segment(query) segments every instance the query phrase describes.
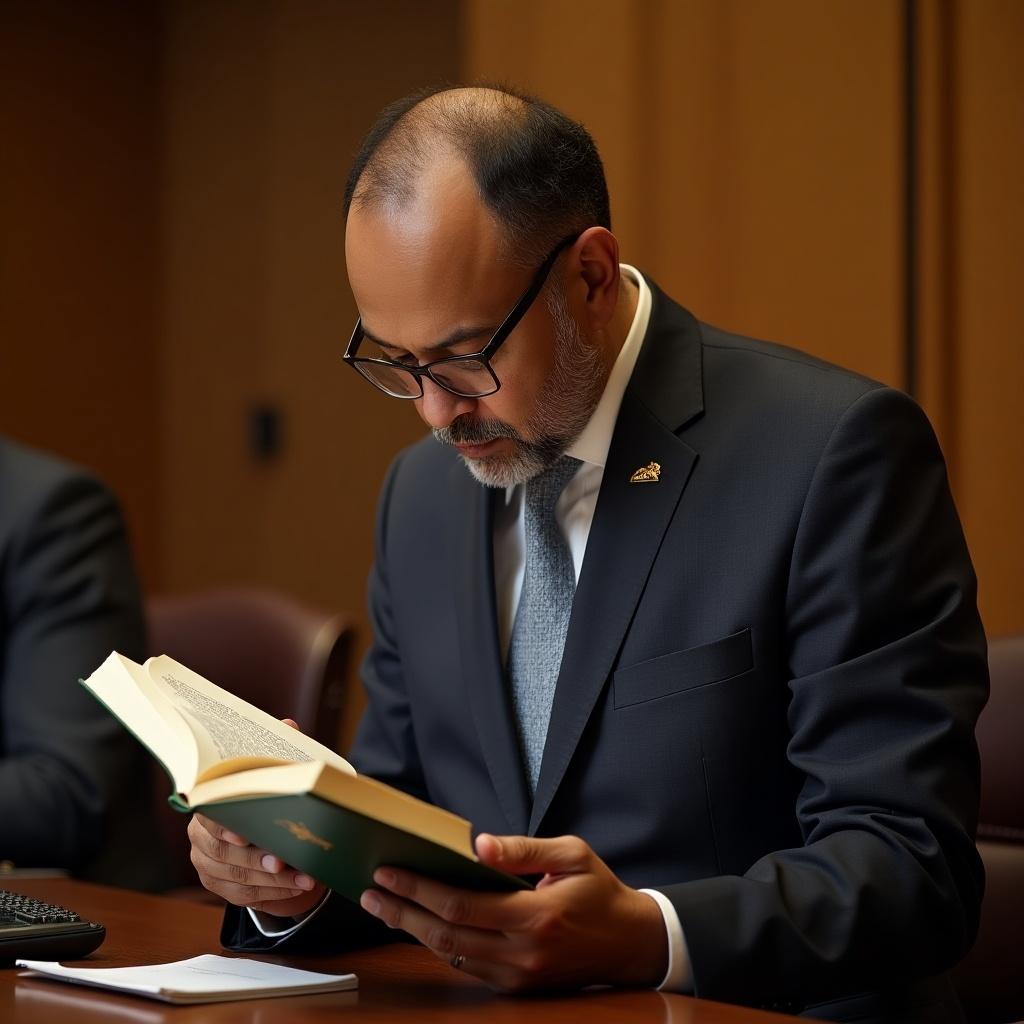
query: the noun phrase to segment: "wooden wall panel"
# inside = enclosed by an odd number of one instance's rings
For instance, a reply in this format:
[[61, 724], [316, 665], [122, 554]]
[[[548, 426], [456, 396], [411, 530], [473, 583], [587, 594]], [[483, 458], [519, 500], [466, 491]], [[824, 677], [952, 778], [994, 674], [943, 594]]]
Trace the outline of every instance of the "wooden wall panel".
[[955, 388], [957, 293], [953, 235], [957, 204], [955, 165], [956, 126], [955, 103], [956, 73], [953, 6], [949, 1], [917, 4], [916, 130], [914, 140], [918, 155], [918, 174], [916, 184], [916, 251], [918, 347], [918, 398], [929, 417], [943, 446], [952, 479], [956, 482]]
[[955, 95], [957, 204], [953, 235], [956, 285], [954, 482], [980, 581], [980, 604], [990, 636], [1024, 629], [1024, 415], [1020, 398], [1024, 383], [1024, 317], [1020, 296], [1024, 266], [1024, 77], [1020, 46], [1024, 36], [1024, 6], [1011, 0], [964, 0], [956, 5]]
[[900, 306], [898, 5], [887, 3], [817, 3], [812, 0], [789, 0], [778, 4], [744, 2], [667, 4], [657, 64], [665, 71], [661, 117], [667, 147], [662, 164], [677, 171], [661, 193], [666, 204], [660, 230], [674, 250], [682, 251], [671, 285], [710, 320], [753, 335], [785, 341], [885, 381], [899, 384]]
[[155, 580], [158, 536], [155, 459], [157, 440], [155, 341], [156, 210], [153, 190], [157, 167], [157, 25], [154, 11], [145, 5], [41, 1], [0, 4], [0, 431], [95, 468], [119, 494], [132, 530], [136, 556], [145, 582]]
[[267, 341], [270, 298], [266, 231], [269, 134], [266, 125], [270, 39], [266, 5], [172, 3], [164, 6], [161, 139], [160, 416], [161, 431], [162, 589], [187, 590], [230, 581], [247, 582], [261, 579], [260, 525], [263, 516], [261, 484], [266, 476], [247, 459], [245, 419], [249, 405], [260, 392]]

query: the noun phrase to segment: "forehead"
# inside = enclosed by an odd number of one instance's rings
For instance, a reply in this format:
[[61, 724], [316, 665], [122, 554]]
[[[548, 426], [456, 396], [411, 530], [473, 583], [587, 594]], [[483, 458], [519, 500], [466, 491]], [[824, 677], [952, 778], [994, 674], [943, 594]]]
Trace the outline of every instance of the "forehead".
[[366, 327], [377, 336], [412, 346], [430, 344], [459, 326], [491, 323], [508, 311], [502, 307], [514, 300], [522, 283], [501, 254], [501, 236], [494, 219], [480, 201], [468, 171], [456, 161], [438, 164], [423, 176], [416, 197], [400, 205], [376, 204], [369, 207], [352, 206], [346, 229], [346, 262], [352, 291]]

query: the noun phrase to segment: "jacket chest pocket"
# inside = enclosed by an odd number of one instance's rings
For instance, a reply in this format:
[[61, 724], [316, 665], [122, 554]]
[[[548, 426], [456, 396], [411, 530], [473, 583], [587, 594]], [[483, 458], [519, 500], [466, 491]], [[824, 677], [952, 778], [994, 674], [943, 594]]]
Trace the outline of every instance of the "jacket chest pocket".
[[753, 666], [751, 631], [747, 628], [712, 642], [644, 661], [618, 670], [613, 674], [613, 707], [619, 709], [726, 680], [749, 671]]

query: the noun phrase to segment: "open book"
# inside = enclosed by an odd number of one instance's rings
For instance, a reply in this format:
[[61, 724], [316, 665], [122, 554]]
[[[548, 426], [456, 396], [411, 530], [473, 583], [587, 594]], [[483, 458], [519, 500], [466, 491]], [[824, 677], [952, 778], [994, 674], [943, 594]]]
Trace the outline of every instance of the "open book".
[[480, 863], [473, 848], [471, 824], [466, 820], [357, 773], [343, 757], [165, 656], [149, 659], [141, 666], [115, 652], [83, 683], [154, 755], [170, 776], [173, 788], [170, 803], [181, 812], [199, 811], [354, 901], [371, 885], [374, 869], [385, 864], [409, 869], [466, 888], [490, 890], [525, 888], [526, 883]]

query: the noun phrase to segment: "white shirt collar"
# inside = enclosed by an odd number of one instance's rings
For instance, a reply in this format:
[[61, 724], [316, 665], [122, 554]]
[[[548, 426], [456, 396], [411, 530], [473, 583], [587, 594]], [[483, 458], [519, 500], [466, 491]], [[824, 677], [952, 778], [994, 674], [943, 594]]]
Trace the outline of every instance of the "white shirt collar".
[[633, 372], [648, 326], [652, 301], [650, 289], [643, 276], [632, 266], [620, 263], [620, 271], [636, 285], [639, 295], [634, 318], [611, 371], [603, 393], [589, 421], [577, 439], [567, 449], [566, 454], [592, 465], [604, 468], [625, 390]]

